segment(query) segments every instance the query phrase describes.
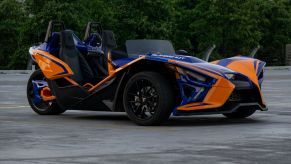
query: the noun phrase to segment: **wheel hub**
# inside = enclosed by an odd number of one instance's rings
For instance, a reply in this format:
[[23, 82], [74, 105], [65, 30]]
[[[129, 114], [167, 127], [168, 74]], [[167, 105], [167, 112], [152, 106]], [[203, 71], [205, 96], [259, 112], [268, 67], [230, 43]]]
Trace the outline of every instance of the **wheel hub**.
[[128, 97], [130, 106], [133, 112], [138, 118], [143, 119], [147, 119], [151, 118], [155, 114], [157, 105], [158, 103], [158, 95], [156, 90], [152, 84], [149, 81], [145, 80], [139, 80], [135, 82], [135, 87], [131, 87], [130, 90], [129, 96]]

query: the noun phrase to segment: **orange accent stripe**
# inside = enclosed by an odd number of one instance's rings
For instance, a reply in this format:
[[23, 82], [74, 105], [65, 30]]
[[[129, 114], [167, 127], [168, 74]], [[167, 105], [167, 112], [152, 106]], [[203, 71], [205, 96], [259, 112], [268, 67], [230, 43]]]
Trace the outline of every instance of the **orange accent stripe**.
[[88, 87], [86, 86], [92, 87], [94, 86], [90, 83], [87, 83], [82, 86], [84, 87]]
[[95, 85], [91, 88], [90, 87], [89, 92], [91, 92], [95, 90], [99, 87], [101, 86], [114, 77], [116, 74], [117, 73], [127, 67], [145, 58], [145, 56], [140, 56], [140, 57], [120, 67], [112, 71], [112, 73], [104, 79]]
[[65, 79], [73, 85], [76, 86], [80, 85], [72, 79], [68, 77], [64, 77], [64, 79]]
[[107, 61], [108, 73], [109, 75], [114, 74], [115, 71], [113, 70], [115, 70], [112, 64], [112, 58], [110, 50], [107, 55]]

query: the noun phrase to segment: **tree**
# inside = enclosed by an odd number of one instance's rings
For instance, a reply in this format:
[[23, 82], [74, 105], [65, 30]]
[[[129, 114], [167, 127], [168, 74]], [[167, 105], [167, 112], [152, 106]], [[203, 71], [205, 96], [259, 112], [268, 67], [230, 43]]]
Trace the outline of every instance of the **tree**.
[[0, 38], [0, 69], [22, 69], [26, 67], [26, 63], [28, 56], [28, 48], [34, 44], [43, 41], [45, 36], [47, 25], [50, 20], [60, 20], [64, 21], [67, 28], [74, 30], [77, 35], [82, 39], [85, 31], [85, 27], [88, 21], [97, 21], [102, 23], [105, 29], [110, 29], [114, 31], [117, 39], [118, 45], [123, 45], [126, 39], [164, 39], [171, 40], [175, 48], [188, 50], [192, 54], [199, 57], [206, 48], [212, 44], [217, 44], [217, 49], [211, 59], [213, 60], [240, 54], [248, 54], [251, 49], [259, 44], [263, 47], [259, 54], [259, 58], [266, 61], [270, 65], [280, 65], [284, 64], [284, 48], [286, 43], [291, 43], [291, 0], [239, 0], [235, 1], [221, 0], [137, 0], [49, 0], [51, 1], [29, 0], [22, 1], [16, 0], [2, 0], [0, 3]]
[[169, 0], [158, 0], [154, 1], [148, 0], [142, 0], [138, 1], [134, 0], [120, 0], [111, 2], [115, 2], [116, 24], [114, 30], [118, 37], [119, 43], [123, 43], [127, 39], [172, 39], [173, 37], [174, 15], [175, 13], [173, 5], [173, 1]]
[[228, 1], [206, 0], [199, 0], [194, 4], [192, 4], [192, 8], [185, 8], [181, 11], [183, 15], [180, 22], [184, 27], [183, 31], [188, 35], [194, 51], [198, 52], [202, 52], [205, 48], [214, 43], [219, 47], [217, 52], [225, 57], [230, 56], [237, 54], [245, 54], [253, 47], [258, 44], [262, 36], [262, 34], [259, 30], [256, 18], [258, 14], [258, 12], [251, 9], [252, 4], [251, 1]]
[[19, 39], [16, 39], [21, 37], [21, 29], [23, 25], [23, 22], [25, 22], [27, 17], [21, 3], [15, 0], [4, 0], [0, 2], [0, 29], [1, 33], [0, 38], [0, 69], [6, 69], [10, 63], [17, 50], [21, 48], [21, 43]]
[[284, 52], [286, 44], [291, 43], [291, 1], [287, 0], [266, 1], [262, 0], [257, 2], [257, 8], [260, 12], [259, 25], [260, 29], [264, 35], [263, 36], [260, 43], [263, 47], [261, 52], [258, 57], [263, 60], [264, 60], [270, 65], [285, 65], [285, 54]]

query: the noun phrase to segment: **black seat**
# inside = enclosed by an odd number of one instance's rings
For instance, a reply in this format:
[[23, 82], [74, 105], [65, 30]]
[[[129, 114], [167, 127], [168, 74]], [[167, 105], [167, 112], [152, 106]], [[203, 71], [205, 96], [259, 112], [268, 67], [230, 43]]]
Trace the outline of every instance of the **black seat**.
[[101, 36], [97, 33], [93, 33], [85, 40], [84, 41], [85, 43], [93, 47], [98, 47], [102, 46], [102, 40]]
[[69, 30], [65, 30], [61, 32], [61, 42], [60, 51], [59, 55], [61, 60], [68, 64], [74, 73], [74, 75], [70, 77], [75, 81], [81, 85], [85, 84], [85, 83], [93, 81], [94, 79], [93, 71], [92, 71], [84, 57], [82, 56], [76, 47], [74, 41], [73, 35], [73, 31]]
[[48, 40], [47, 45], [49, 47], [48, 49], [50, 50], [49, 53], [57, 57], [59, 57], [60, 47], [60, 32], [54, 32]]
[[112, 57], [113, 60], [121, 58], [128, 58], [128, 56], [125, 45], [118, 48], [119, 49], [114, 49], [111, 51]]
[[[104, 55], [94, 55], [92, 56], [90, 55], [86, 55], [84, 56], [86, 60], [91, 68], [96, 78], [100, 79], [99, 80], [104, 78], [108, 74], [106, 69], [104, 69], [108, 67], [104, 67]], [[85, 44], [91, 47], [97, 48], [102, 47], [102, 37], [97, 33], [93, 33], [89, 34], [85, 34], [88, 35], [84, 38], [87, 38], [84, 40]]]
[[103, 65], [106, 70], [108, 69], [107, 66], [108, 60], [108, 56], [107, 56], [109, 52], [111, 53], [113, 49], [117, 47], [116, 41], [114, 35], [114, 33], [112, 31], [108, 30], [103, 30], [102, 35], [102, 43], [103, 47], [102, 48], [104, 52]]

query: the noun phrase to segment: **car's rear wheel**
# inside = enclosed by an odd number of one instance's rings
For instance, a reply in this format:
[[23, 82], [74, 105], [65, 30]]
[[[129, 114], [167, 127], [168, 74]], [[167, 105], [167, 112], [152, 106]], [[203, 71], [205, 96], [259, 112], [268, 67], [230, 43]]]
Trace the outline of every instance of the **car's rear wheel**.
[[252, 115], [256, 112], [256, 109], [242, 109], [235, 111], [236, 112], [222, 114], [228, 118], [234, 119], [245, 118], [246, 118]]
[[[39, 98], [37, 100], [36, 96], [39, 96], [40, 92], [35, 90], [33, 84], [32, 80], [39, 81], [46, 81], [46, 79], [43, 74], [40, 70], [37, 70], [33, 72], [30, 77], [27, 84], [27, 98], [29, 103], [31, 107], [37, 114], [44, 115], [57, 115], [65, 112], [67, 110], [62, 109], [57, 103], [55, 100], [51, 101], [43, 101], [43, 100]], [[37, 92], [39, 93], [34, 93]]]
[[174, 97], [173, 90], [171, 86], [169, 81], [159, 73], [151, 72], [142, 72], [138, 73], [131, 78], [129, 80], [125, 87], [123, 97], [123, 101], [124, 107], [130, 119], [139, 125], [158, 125], [168, 119], [173, 109], [174, 105]]

